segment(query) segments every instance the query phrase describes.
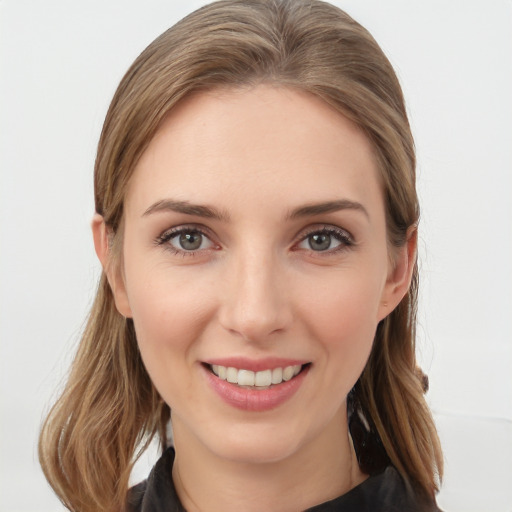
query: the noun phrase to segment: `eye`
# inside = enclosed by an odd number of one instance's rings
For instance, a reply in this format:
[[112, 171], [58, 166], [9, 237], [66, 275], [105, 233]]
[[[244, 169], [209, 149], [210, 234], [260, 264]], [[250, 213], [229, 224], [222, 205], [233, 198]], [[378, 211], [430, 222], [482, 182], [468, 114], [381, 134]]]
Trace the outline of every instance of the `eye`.
[[181, 227], [167, 231], [159, 237], [156, 241], [158, 245], [164, 245], [176, 253], [185, 255], [186, 254], [192, 255], [196, 252], [213, 248], [215, 245], [205, 233], [196, 228]]
[[352, 237], [343, 229], [334, 227], [326, 227], [309, 232], [296, 247], [299, 249], [303, 249], [316, 252], [335, 252], [346, 248], [353, 245]]
[[324, 251], [330, 249], [332, 245], [337, 243], [339, 246], [339, 242], [333, 238], [330, 234], [324, 233], [317, 234], [309, 235], [307, 239], [306, 239], [309, 246], [312, 250], [319, 251]]
[[183, 232], [178, 234], [170, 239], [170, 242], [174, 247], [188, 251], [192, 251], [199, 250], [204, 243], [205, 240], [207, 240], [201, 233], [197, 232]]

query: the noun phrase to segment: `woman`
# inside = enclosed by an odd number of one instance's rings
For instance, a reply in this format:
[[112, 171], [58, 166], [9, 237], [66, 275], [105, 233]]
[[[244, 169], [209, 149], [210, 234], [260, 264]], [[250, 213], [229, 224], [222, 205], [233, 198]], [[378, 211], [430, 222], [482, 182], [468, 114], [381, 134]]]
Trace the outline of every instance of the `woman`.
[[[390, 64], [369, 33], [338, 8], [313, 0], [226, 0], [198, 9], [154, 41], [138, 58], [120, 83], [106, 118], [96, 158], [94, 241], [104, 271], [96, 299], [65, 390], [43, 426], [39, 454], [46, 476], [68, 509], [81, 511], [116, 510], [276, 510], [436, 510], [435, 494], [442, 471], [442, 456], [436, 430], [424, 399], [425, 379], [415, 366], [414, 341], [417, 283], [416, 248], [418, 214], [414, 148], [400, 87]], [[165, 452], [146, 481], [127, 492], [133, 462], [156, 434]], [[170, 412], [174, 446], [166, 449]]]

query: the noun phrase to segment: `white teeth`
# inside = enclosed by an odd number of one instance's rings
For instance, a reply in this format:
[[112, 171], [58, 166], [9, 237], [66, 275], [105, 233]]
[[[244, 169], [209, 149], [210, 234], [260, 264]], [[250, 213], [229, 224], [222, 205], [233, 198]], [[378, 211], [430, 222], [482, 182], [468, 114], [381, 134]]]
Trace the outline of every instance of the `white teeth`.
[[278, 384], [282, 382], [283, 370], [282, 368], [276, 368], [272, 370], [272, 384]]
[[231, 383], [238, 383], [238, 371], [237, 369], [232, 367], [228, 367], [226, 371], [226, 380]]
[[226, 380], [227, 374], [227, 368], [222, 366], [218, 366], [218, 370], [217, 374], [222, 380]]
[[289, 366], [284, 368], [282, 377], [284, 381], [290, 381], [293, 376], [294, 369], [293, 366]]
[[279, 384], [285, 381], [289, 381], [301, 371], [303, 365], [296, 365], [265, 370], [256, 372], [244, 369], [239, 369], [232, 367], [226, 367], [219, 365], [211, 365], [212, 372], [221, 379], [240, 386], [254, 386], [264, 388], [268, 387], [272, 384]]
[[270, 386], [272, 382], [272, 371], [270, 370], [266, 370], [264, 371], [260, 371], [255, 373], [255, 385], [261, 387], [263, 387]]
[[254, 386], [255, 382], [255, 373], [252, 371], [242, 369], [238, 371], [238, 379], [237, 381], [238, 385], [243, 386]]

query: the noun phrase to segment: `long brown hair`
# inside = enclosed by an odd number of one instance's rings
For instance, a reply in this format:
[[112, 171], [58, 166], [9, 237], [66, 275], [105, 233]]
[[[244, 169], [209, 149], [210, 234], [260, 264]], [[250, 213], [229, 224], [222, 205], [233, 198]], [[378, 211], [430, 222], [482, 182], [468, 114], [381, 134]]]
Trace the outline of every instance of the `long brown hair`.
[[[415, 186], [415, 151], [401, 89], [391, 65], [371, 35], [343, 11], [319, 0], [223, 0], [198, 9], [156, 39], [136, 60], [122, 80], [109, 107], [99, 143], [94, 175], [96, 211], [102, 215], [111, 233], [111, 264], [119, 264], [123, 230], [123, 202], [132, 171], [168, 112], [190, 92], [221, 87], [244, 87], [266, 82], [313, 93], [360, 126], [373, 145], [383, 184], [389, 245], [400, 247], [406, 243], [407, 230], [418, 223], [419, 209]], [[64, 504], [73, 511], [109, 511], [121, 509], [127, 493], [129, 476], [135, 459], [156, 434], [165, 445], [165, 428], [170, 412], [155, 390], [141, 360], [132, 321], [118, 314], [108, 282], [104, 274], [64, 391], [43, 425], [39, 447], [40, 460], [47, 478]], [[411, 287], [399, 306], [379, 324], [371, 355], [355, 389], [358, 404], [374, 426], [392, 463], [417, 491], [432, 498], [442, 471], [442, 453], [434, 424], [423, 395], [423, 386], [415, 362], [415, 334], [418, 273], [415, 267]]]

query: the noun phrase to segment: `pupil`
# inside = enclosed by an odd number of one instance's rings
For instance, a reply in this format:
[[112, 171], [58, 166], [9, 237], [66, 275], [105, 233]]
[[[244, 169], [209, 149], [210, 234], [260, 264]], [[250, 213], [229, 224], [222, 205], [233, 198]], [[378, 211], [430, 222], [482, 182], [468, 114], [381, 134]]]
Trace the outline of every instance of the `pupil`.
[[329, 249], [331, 242], [331, 236], [328, 234], [316, 234], [309, 237], [309, 244], [312, 249], [316, 251], [323, 251]]
[[179, 238], [179, 242], [181, 247], [186, 250], [197, 250], [201, 246], [202, 240], [202, 234], [195, 232], [191, 232], [189, 233], [182, 233]]

